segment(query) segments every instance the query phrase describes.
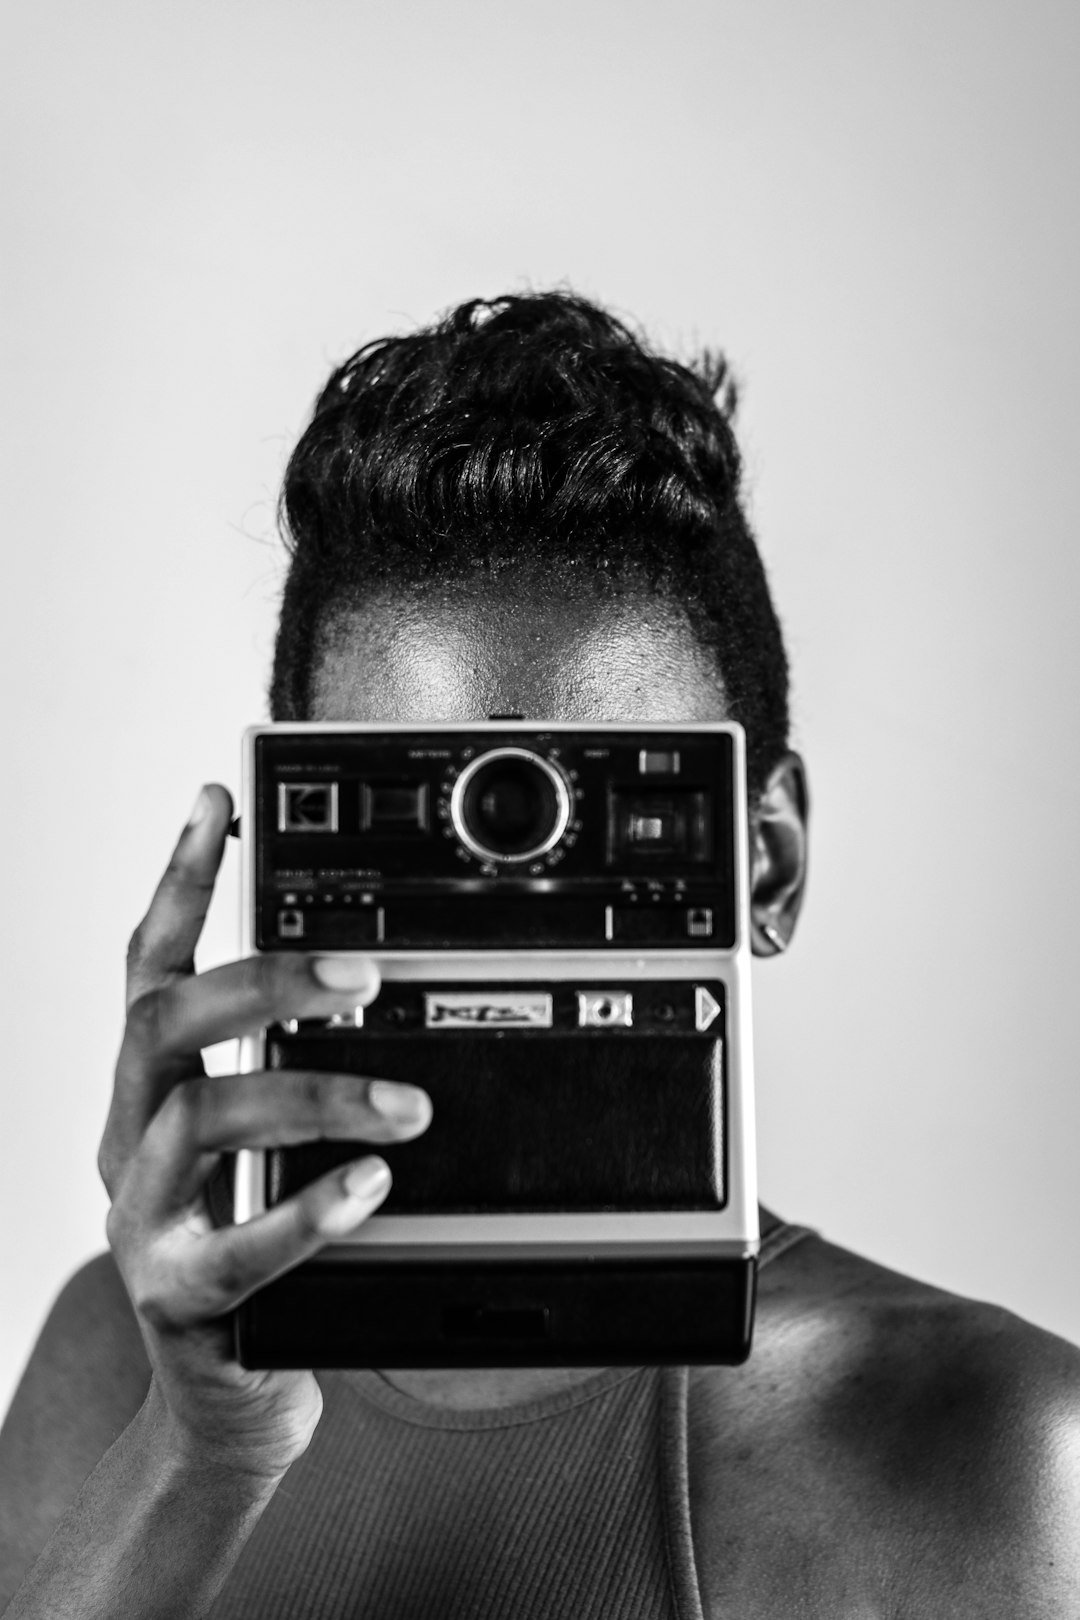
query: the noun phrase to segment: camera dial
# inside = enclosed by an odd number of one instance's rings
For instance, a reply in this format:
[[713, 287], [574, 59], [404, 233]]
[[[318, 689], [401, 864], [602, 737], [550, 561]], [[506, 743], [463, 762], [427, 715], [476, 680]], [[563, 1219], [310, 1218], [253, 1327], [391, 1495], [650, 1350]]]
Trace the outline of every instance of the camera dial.
[[562, 772], [545, 758], [526, 749], [508, 746], [490, 750], [470, 761], [455, 781], [450, 802], [450, 819], [457, 836], [467, 850], [484, 860], [504, 863], [530, 861], [552, 849], [565, 834], [571, 817], [571, 793]]

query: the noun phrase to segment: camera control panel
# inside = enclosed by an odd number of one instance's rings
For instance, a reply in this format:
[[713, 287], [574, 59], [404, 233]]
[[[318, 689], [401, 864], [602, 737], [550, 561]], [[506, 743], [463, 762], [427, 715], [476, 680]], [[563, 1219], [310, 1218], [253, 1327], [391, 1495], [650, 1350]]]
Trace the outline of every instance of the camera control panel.
[[[255, 816], [254, 943], [257, 949], [403, 949], [663, 948], [725, 950], [735, 945], [736, 921], [732, 826], [733, 739], [716, 728], [551, 728], [506, 725], [466, 729], [259, 728], [252, 734], [252, 804]], [[623, 1013], [589, 1014], [616, 1024]]]

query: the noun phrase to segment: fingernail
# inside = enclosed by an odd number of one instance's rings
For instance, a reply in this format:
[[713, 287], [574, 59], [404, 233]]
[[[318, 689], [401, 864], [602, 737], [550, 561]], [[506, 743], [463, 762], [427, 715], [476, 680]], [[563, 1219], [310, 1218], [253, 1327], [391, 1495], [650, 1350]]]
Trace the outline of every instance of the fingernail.
[[369, 1085], [369, 1099], [373, 1107], [384, 1117], [396, 1123], [409, 1124], [417, 1123], [428, 1118], [431, 1111], [430, 1099], [423, 1090], [409, 1084], [375, 1080]]
[[368, 959], [353, 957], [327, 957], [314, 959], [311, 970], [318, 982], [328, 989], [353, 991], [370, 990], [373, 984], [377, 989], [378, 979], [373, 965]]
[[210, 798], [205, 789], [201, 788], [188, 819], [187, 826], [192, 828], [198, 825], [210, 811], [211, 805]]
[[348, 1167], [342, 1178], [342, 1185], [349, 1196], [356, 1198], [370, 1198], [381, 1192], [390, 1179], [389, 1166], [381, 1159], [372, 1156]]

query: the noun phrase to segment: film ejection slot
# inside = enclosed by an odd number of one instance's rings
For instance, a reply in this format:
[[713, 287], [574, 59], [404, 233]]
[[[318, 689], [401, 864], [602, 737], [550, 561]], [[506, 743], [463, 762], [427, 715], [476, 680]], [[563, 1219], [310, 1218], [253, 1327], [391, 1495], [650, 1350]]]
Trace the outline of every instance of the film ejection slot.
[[590, 1028], [633, 1027], [633, 996], [630, 992], [602, 990], [602, 991], [577, 991], [579, 1027]]

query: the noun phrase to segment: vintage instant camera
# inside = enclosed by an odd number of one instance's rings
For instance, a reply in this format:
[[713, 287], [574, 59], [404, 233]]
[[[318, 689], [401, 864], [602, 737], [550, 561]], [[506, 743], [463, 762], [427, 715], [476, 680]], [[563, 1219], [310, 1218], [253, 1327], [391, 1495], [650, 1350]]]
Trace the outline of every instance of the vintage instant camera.
[[[310, 725], [254, 727], [246, 736], [243, 813], [245, 951], [370, 954], [384, 980], [376, 1002], [350, 1016], [277, 1025], [243, 1044], [242, 1068], [326, 1069], [415, 1082], [430, 1092], [435, 1114], [427, 1133], [412, 1142], [377, 1147], [393, 1168], [393, 1191], [369, 1223], [255, 1294], [237, 1313], [237, 1354], [247, 1367], [580, 1365], [739, 1362], [749, 1353], [758, 1240], [753, 1127], [744, 740], [738, 725], [532, 724], [501, 720], [468, 726]], [[237, 1157], [235, 1218], [248, 1220], [365, 1147], [322, 1142]]]

